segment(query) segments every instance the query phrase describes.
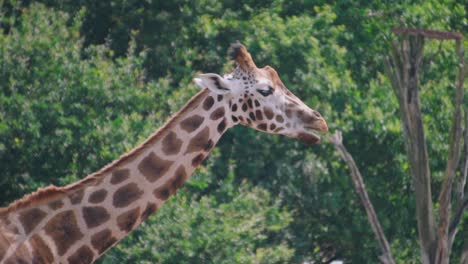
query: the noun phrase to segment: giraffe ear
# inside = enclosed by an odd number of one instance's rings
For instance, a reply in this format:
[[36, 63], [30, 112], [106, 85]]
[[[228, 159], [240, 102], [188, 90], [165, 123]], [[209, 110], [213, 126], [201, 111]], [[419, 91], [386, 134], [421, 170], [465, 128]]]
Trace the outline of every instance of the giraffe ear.
[[194, 79], [194, 81], [199, 87], [203, 88], [207, 88], [214, 92], [214, 93], [221, 94], [225, 94], [231, 91], [228, 84], [224, 79], [223, 77], [217, 74], [209, 73], [207, 74], [200, 74], [199, 77]]

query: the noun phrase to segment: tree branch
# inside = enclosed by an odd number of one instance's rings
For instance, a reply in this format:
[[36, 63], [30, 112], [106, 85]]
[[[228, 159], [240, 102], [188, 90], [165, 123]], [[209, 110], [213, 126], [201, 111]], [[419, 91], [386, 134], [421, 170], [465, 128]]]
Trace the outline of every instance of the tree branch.
[[459, 76], [457, 86], [455, 101], [455, 106], [453, 116], [452, 126], [449, 140], [450, 144], [449, 149], [449, 156], [446, 167], [444, 180], [439, 197], [439, 231], [438, 246], [436, 258], [436, 263], [448, 263], [449, 257], [449, 249], [448, 245], [449, 239], [449, 220], [450, 214], [452, 189], [455, 172], [458, 166], [460, 155], [460, 151], [462, 131], [462, 111], [461, 107], [463, 100], [463, 83], [464, 79], [463, 52], [461, 40], [457, 40], [457, 51], [459, 58]]
[[[419, 68], [423, 56], [424, 44], [424, 37], [412, 34], [402, 34], [399, 45], [392, 43], [391, 57], [386, 60], [390, 62], [385, 63], [386, 71], [392, 81], [392, 87], [398, 99], [401, 119], [404, 134], [405, 144], [410, 165], [410, 170], [413, 181], [413, 186], [415, 190], [416, 214], [421, 251], [422, 263], [432, 263], [437, 239], [433, 210], [429, 165], [427, 148], [422, 121], [422, 117], [419, 100]], [[399, 34], [404, 31], [394, 31], [394, 33]], [[401, 82], [395, 82], [398, 78]]]
[[441, 53], [442, 49], [442, 45], [443, 41], [441, 40], [439, 40], [439, 44], [438, 49], [432, 56], [426, 59], [424, 59], [423, 64], [427, 66], [427, 69], [429, 69], [432, 63], [437, 56]]
[[464, 210], [468, 210], [468, 198], [466, 198], [460, 205], [456, 212], [455, 212], [452, 220], [450, 224], [449, 231], [449, 235], [451, 239], [452, 242], [453, 240], [453, 238], [456, 234], [457, 227], [461, 220], [463, 215]]
[[464, 239], [464, 245], [460, 259], [460, 264], [464, 264], [468, 263], [468, 230], [465, 230], [464, 233], [464, 238], [461, 239]]
[[[463, 164], [461, 170], [461, 175], [458, 183], [458, 187], [457, 191], [455, 195], [455, 209], [453, 215], [452, 220], [449, 227], [448, 236], [448, 240], [449, 246], [451, 246], [457, 233], [458, 229], [458, 225], [462, 218], [464, 210], [468, 210], [468, 195], [465, 191], [466, 182], [468, 173], [468, 110], [466, 108], [465, 113], [464, 150], [465, 156]], [[468, 249], [468, 242], [467, 247]]]
[[464, 123], [465, 121], [464, 134], [464, 158], [460, 170], [460, 176], [456, 186], [454, 203], [454, 207], [453, 218], [450, 224], [449, 229], [448, 242], [449, 240], [449, 246], [453, 244], [454, 239], [458, 230], [457, 227], [461, 219], [463, 212], [467, 208], [468, 198], [464, 198], [468, 195], [466, 192], [465, 194], [465, 189], [468, 173], [468, 109], [465, 109], [465, 116]]
[[361, 202], [365, 209], [370, 223], [373, 231], [379, 244], [383, 254], [379, 258], [383, 263], [388, 264], [394, 264], [395, 262], [392, 256], [391, 251], [389, 244], [381, 227], [378, 219], [372, 204], [368, 196], [361, 174], [354, 161], [354, 160], [345, 147], [342, 143], [342, 134], [340, 131], [336, 131], [334, 135], [329, 138], [330, 142], [334, 145], [336, 149], [342, 158], [346, 163], [350, 169], [352, 181], [356, 192], [360, 198]]
[[459, 40], [463, 39], [463, 35], [459, 33], [453, 32], [448, 32], [432, 30], [413, 28], [394, 28], [393, 27], [392, 32], [397, 35], [408, 35], [423, 36], [430, 39], [434, 39], [447, 40], [452, 39]]

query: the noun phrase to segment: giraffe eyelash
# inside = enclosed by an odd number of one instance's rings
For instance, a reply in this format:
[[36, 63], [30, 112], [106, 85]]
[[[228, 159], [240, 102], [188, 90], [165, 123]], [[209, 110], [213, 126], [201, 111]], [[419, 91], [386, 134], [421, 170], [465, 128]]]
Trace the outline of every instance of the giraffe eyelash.
[[264, 90], [258, 89], [257, 90], [260, 94], [266, 97], [267, 96], [272, 94], [273, 92], [273, 88], [270, 86], [268, 86], [268, 90]]

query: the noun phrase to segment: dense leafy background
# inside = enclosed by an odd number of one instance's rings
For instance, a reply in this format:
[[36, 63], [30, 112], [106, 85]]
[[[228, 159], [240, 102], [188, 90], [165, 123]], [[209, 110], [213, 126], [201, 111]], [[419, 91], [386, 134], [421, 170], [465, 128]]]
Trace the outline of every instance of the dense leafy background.
[[[227, 60], [226, 51], [231, 42], [239, 40], [247, 46], [259, 65], [270, 65], [276, 68], [287, 87], [328, 119], [331, 130], [344, 130], [345, 142], [361, 170], [370, 195], [398, 262], [419, 263], [414, 199], [401, 133], [396, 101], [381, 66], [391, 38], [390, 28], [399, 26], [420, 27], [467, 33], [466, 6], [455, 0], [403, 1], [237, 1], [153, 1], [149, 0], [103, 1], [88, 0], [72, 1], [42, 0], [38, 2], [7, 0], [0, 3], [0, 205], [4, 205], [41, 186], [70, 183], [96, 170], [139, 143], [187, 101], [197, 90], [191, 82], [198, 72], [225, 72], [232, 66]], [[293, 140], [259, 133], [243, 127], [236, 127], [227, 132], [209, 158], [180, 192], [133, 234], [104, 256], [102, 263], [299, 263], [305, 261], [319, 261], [332, 257], [355, 263], [376, 263], [379, 251], [363, 211], [352, 188], [347, 169], [329, 144], [307, 147]], [[447, 141], [457, 60], [452, 42], [442, 43], [442, 52], [424, 67], [421, 95], [433, 176], [434, 198], [438, 195], [448, 147]], [[464, 237], [462, 231], [455, 242], [453, 261], [458, 259]], [[434, 41], [426, 44], [427, 58], [437, 52], [440, 43]], [[467, 232], [467, 214], [460, 230]]]

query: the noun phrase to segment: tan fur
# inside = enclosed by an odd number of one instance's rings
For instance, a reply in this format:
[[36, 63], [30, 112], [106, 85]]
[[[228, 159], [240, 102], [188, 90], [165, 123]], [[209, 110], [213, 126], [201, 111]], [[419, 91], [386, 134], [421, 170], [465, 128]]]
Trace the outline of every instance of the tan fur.
[[0, 217], [4, 216], [14, 211], [53, 201], [66, 195], [68, 195], [84, 187], [92, 185], [100, 181], [100, 178], [105, 174], [112, 171], [112, 169], [118, 167], [127, 161], [132, 159], [147, 148], [147, 146], [152, 145], [155, 141], [159, 141], [168, 129], [172, 128], [174, 124], [179, 122], [178, 117], [192, 110], [200, 104], [202, 100], [208, 93], [208, 89], [203, 89], [192, 98], [180, 111], [173, 115], [166, 124], [155, 132], [146, 140], [141, 144], [104, 167], [99, 171], [89, 175], [77, 182], [63, 187], [50, 186], [39, 190], [20, 199], [10, 204], [8, 207], [0, 208]]
[[240, 67], [247, 71], [252, 71], [257, 68], [250, 54], [245, 47], [239, 43], [238, 43], [231, 45], [231, 53], [232, 59], [233, 59], [238, 63]]

